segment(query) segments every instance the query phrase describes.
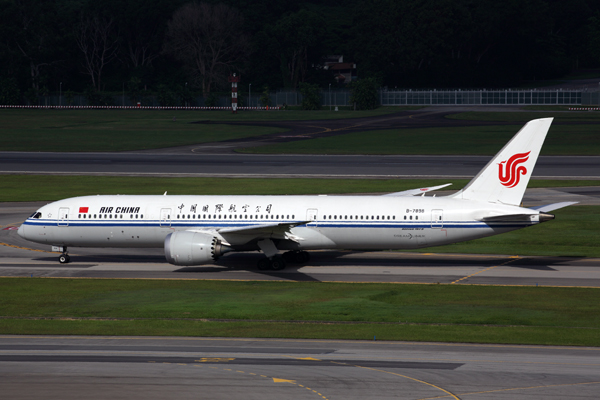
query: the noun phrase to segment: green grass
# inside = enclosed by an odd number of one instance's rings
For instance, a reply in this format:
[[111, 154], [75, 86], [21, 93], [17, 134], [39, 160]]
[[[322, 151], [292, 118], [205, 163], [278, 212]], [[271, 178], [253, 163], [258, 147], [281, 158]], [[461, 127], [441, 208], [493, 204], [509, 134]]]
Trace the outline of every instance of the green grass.
[[122, 151], [161, 148], [227, 140], [256, 136], [286, 131], [281, 128], [216, 124], [193, 124], [192, 122], [205, 121], [222, 122], [305, 120], [354, 118], [381, 115], [401, 111], [395, 107], [382, 107], [376, 110], [362, 111], [268, 111], [247, 111], [236, 114], [226, 111], [135, 110], [42, 110], [0, 109], [0, 151]]
[[0, 151], [121, 151], [160, 148], [226, 140], [255, 136], [286, 131], [280, 128], [269, 128], [253, 126], [243, 126], [216, 124], [195, 124], [189, 123], [202, 118], [201, 113], [157, 111], [135, 110], [0, 110]]
[[[579, 112], [573, 111], [561, 112], [557, 112], [553, 110], [548, 110], [544, 107], [540, 112], [484, 112], [477, 111], [460, 113], [448, 115], [447, 118], [451, 119], [477, 121], [519, 122], [524, 123], [533, 119], [541, 118], [554, 117], [554, 123], [559, 122], [600, 122], [600, 112]], [[598, 127], [595, 131], [598, 132]]]
[[[468, 179], [307, 179], [211, 178], [136, 177], [86, 176], [24, 175], [0, 175], [0, 202], [21, 201], [53, 201], [76, 196], [106, 194], [162, 194], [167, 190], [169, 194], [212, 195], [290, 195], [313, 194], [387, 193], [395, 192], [422, 187], [453, 183], [449, 189], [459, 190], [468, 183]], [[600, 185], [600, 181], [544, 180], [532, 180], [529, 184], [530, 188], [540, 187], [589, 186]]]
[[[254, 195], [329, 194], [360, 193], [387, 193], [428, 186], [439, 185], [450, 182], [446, 180], [403, 180], [339, 179], [271, 179], [245, 178], [188, 178], [156, 177], [65, 176], [41, 175], [0, 175], [0, 202], [13, 201], [51, 201], [75, 196], [105, 194], [162, 194], [167, 190], [168, 194], [215, 195], [238, 195], [243, 194]], [[457, 189], [465, 185], [467, 180], [452, 180]]]
[[505, 254], [527, 256], [560, 256], [583, 257], [600, 257], [600, 206], [572, 206], [551, 212], [557, 216], [555, 220], [531, 227], [491, 237], [444, 246], [434, 247], [417, 251], [426, 252], [449, 253], [490, 254]]
[[[382, 130], [350, 133], [334, 136], [283, 143], [266, 146], [238, 149], [237, 151], [245, 153], [288, 154], [378, 154], [387, 155], [396, 154], [419, 155], [425, 154], [436, 155], [492, 155], [499, 151], [520, 129], [521, 125], [431, 128]], [[549, 132], [541, 153], [543, 155], [600, 155], [600, 125], [558, 125], [554, 124]]]
[[[253, 282], [130, 280], [3, 278], [0, 282], [0, 307], [3, 316], [16, 318], [0, 320], [0, 334], [36, 334], [169, 335], [214, 336], [280, 337], [363, 339], [412, 340], [541, 344], [600, 345], [600, 305], [598, 301], [598, 289], [569, 288], [370, 284], [297, 282]], [[121, 321], [73, 320], [25, 320], [32, 317], [51, 318], [142, 318], [147, 320]], [[203, 322], [196, 319], [227, 319], [231, 322]], [[332, 322], [353, 321], [359, 324], [326, 324]], [[308, 321], [300, 325], [283, 321]], [[395, 324], [374, 324], [383, 322]]]

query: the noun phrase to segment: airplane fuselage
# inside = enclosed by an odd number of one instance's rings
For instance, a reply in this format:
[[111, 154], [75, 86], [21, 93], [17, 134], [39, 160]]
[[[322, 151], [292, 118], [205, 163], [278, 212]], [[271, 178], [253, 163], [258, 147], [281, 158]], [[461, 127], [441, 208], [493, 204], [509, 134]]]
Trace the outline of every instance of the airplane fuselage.
[[22, 224], [20, 234], [31, 241], [58, 246], [87, 247], [163, 247], [166, 236], [175, 231], [211, 231], [218, 238], [236, 250], [257, 250], [258, 246], [248, 234], [220, 231], [230, 228], [245, 228], [295, 223], [303, 223], [289, 229], [290, 237], [286, 238], [275, 231], [271, 237], [281, 250], [336, 249], [410, 249], [440, 245], [479, 238], [521, 228], [539, 223], [539, 212], [532, 210], [530, 219], [509, 221], [484, 222], [482, 218], [511, 214], [523, 214], [523, 208], [489, 203], [479, 203], [444, 197], [328, 196], [163, 196], [123, 195], [119, 196], [85, 196], [58, 201], [45, 206]]

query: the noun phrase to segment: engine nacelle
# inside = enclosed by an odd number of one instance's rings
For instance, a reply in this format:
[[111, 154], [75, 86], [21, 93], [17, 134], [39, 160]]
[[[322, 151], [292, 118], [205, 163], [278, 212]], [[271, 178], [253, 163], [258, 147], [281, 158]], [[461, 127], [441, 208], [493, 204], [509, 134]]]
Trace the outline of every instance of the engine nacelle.
[[222, 254], [234, 250], [229, 247], [224, 245], [215, 237], [209, 234], [189, 231], [176, 231], [166, 236], [164, 244], [165, 257], [169, 263], [176, 265], [187, 266], [200, 265], [216, 261]]

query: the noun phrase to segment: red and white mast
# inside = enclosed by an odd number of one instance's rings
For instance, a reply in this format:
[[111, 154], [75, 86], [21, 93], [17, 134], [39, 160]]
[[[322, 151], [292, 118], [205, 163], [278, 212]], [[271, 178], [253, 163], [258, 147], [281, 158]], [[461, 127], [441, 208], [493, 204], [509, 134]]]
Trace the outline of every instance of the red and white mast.
[[236, 73], [232, 73], [234, 74], [229, 76], [229, 80], [232, 84], [232, 111], [233, 113], [237, 113], [238, 93], [238, 89], [237, 85], [240, 80], [240, 76], [236, 76]]

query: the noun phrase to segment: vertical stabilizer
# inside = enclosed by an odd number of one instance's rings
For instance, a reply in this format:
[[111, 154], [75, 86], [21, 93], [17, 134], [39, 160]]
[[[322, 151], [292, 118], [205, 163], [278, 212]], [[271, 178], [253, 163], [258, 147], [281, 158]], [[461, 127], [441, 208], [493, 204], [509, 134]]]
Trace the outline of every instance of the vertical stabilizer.
[[455, 198], [513, 205], [520, 204], [529, 181], [545, 138], [554, 118], [544, 118], [529, 121], [491, 160], [462, 190], [451, 196]]

